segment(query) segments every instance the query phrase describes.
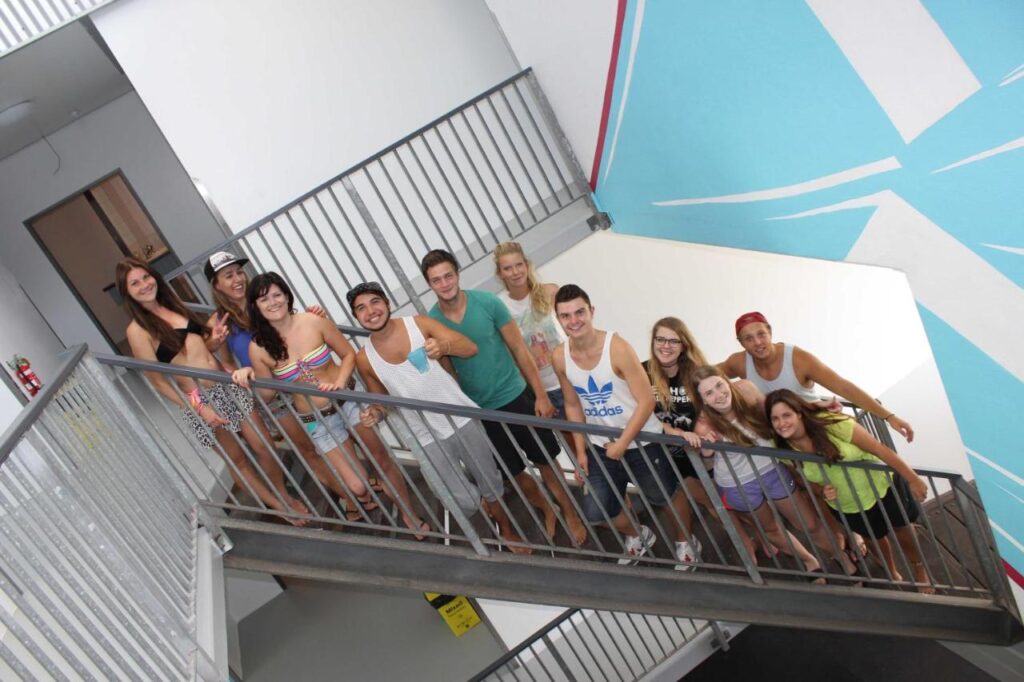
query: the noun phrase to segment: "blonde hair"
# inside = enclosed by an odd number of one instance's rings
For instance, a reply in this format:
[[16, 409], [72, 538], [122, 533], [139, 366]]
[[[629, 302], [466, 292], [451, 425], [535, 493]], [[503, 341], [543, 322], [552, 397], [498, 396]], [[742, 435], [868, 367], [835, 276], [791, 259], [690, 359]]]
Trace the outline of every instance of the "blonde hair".
[[696, 403], [696, 385], [692, 378], [693, 371], [698, 367], [709, 364], [686, 325], [681, 319], [672, 316], [662, 318], [655, 322], [651, 330], [650, 357], [648, 364], [648, 375], [655, 392], [655, 398], [662, 410], [670, 411], [672, 404], [668, 378], [656, 358], [654, 338], [659, 327], [669, 329], [677, 335], [684, 345], [677, 361], [678, 371], [690, 400]]
[[496, 270], [495, 274], [501, 280], [499, 259], [503, 256], [510, 255], [519, 255], [527, 266], [527, 283], [532, 310], [535, 316], [542, 317], [550, 313], [553, 307], [550, 298], [545, 290], [544, 285], [539, 279], [531, 260], [527, 257], [519, 243], [514, 241], [500, 243], [495, 247], [493, 256]]
[[[705, 379], [713, 377], [721, 378], [729, 387], [731, 393], [732, 409], [735, 414], [737, 422], [751, 432], [766, 440], [771, 440], [774, 434], [768, 423], [763, 410], [756, 404], [749, 403], [717, 366], [703, 366], [695, 369], [692, 375], [694, 384], [697, 385]], [[698, 394], [696, 398], [696, 404], [706, 417], [713, 430], [730, 443], [747, 446], [755, 445], [749, 437], [735, 425], [714, 409], [704, 404], [702, 397]]]

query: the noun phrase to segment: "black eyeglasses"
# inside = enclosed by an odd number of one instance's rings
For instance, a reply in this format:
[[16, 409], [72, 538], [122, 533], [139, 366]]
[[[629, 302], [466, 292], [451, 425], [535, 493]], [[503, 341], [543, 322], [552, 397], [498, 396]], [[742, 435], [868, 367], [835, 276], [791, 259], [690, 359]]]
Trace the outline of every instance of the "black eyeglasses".
[[656, 345], [668, 346], [672, 348], [680, 347], [683, 343], [681, 339], [665, 338], [667, 337], [656, 336], [653, 340]]

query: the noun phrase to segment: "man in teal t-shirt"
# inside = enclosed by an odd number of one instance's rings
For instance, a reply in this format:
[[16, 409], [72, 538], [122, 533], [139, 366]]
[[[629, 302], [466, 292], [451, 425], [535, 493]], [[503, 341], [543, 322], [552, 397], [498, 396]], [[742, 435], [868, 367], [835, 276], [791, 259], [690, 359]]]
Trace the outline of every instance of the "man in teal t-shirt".
[[[477, 290], [461, 290], [459, 281], [458, 264], [452, 253], [435, 249], [422, 258], [421, 272], [439, 301], [429, 312], [430, 316], [472, 340], [479, 349], [473, 358], [451, 358], [462, 390], [482, 408], [519, 414], [552, 417], [556, 411], [545, 390], [535, 362], [515, 321], [504, 304], [493, 293]], [[529, 502], [543, 512], [548, 538], [553, 540], [556, 529], [556, 517], [534, 480], [525, 470], [526, 464], [519, 450], [538, 468], [546, 485], [561, 508], [574, 543], [580, 545], [586, 538], [586, 530], [569, 499], [564, 479], [553, 466], [553, 459], [561, 451], [556, 438], [549, 429], [535, 429], [536, 438], [526, 426], [506, 425], [517, 443], [510, 441], [503, 423], [484, 421], [483, 425], [503, 465], [506, 475], [514, 477]]]

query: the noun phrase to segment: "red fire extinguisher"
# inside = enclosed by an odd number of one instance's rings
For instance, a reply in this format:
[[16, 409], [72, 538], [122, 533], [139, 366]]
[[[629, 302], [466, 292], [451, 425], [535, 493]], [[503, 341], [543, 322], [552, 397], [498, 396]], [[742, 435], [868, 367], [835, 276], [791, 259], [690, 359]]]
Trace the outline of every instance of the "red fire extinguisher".
[[12, 360], [7, 363], [11, 368], [30, 396], [34, 396], [41, 390], [42, 385], [37, 375], [31, 368], [30, 362], [26, 357], [15, 354]]

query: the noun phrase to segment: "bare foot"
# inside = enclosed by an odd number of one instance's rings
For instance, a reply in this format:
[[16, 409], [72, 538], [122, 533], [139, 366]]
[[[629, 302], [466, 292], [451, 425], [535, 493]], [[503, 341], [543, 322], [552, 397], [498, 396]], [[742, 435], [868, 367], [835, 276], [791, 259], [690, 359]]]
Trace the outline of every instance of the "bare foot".
[[552, 508], [548, 506], [544, 508], [544, 523], [546, 535], [551, 541], [553, 544], [557, 526], [557, 518]]
[[418, 541], [423, 541], [426, 537], [425, 532], [429, 532], [431, 529], [429, 524], [424, 519], [415, 519], [403, 518], [404, 523], [409, 529], [421, 531], [413, 536]]
[[917, 585], [917, 591], [922, 594], [936, 594], [935, 588], [930, 584], [931, 582], [923, 562], [913, 562], [912, 566], [914, 573], [914, 580]]
[[501, 538], [506, 542], [511, 552], [518, 554], [528, 555], [533, 553], [532, 548], [521, 546], [523, 540], [518, 534], [511, 530], [500, 532]]
[[574, 513], [568, 516], [568, 526], [571, 533], [574, 546], [581, 547], [586, 543], [588, 536], [587, 528], [576, 514]]
[[[283, 511], [290, 511], [294, 513], [308, 516], [310, 513], [309, 509], [300, 501], [294, 498], [286, 496], [285, 499], [288, 505], [289, 510], [280, 510]], [[301, 527], [306, 525], [309, 520], [302, 518], [298, 518], [286, 517], [286, 519], [292, 526]]]

